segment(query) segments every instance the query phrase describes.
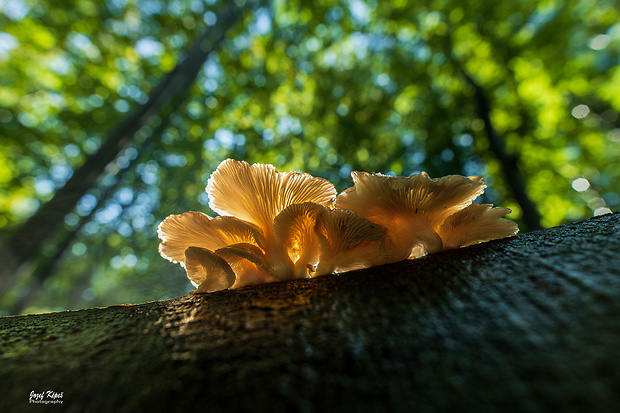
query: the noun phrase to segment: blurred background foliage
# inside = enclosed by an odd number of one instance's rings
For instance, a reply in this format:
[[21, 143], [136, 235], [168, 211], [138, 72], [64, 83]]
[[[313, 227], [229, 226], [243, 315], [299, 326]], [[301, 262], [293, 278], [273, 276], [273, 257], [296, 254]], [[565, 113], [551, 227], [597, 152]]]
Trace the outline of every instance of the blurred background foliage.
[[[212, 171], [227, 157], [277, 165], [277, 169], [302, 171], [331, 180], [340, 192], [350, 186], [350, 171], [359, 170], [404, 175], [426, 170], [433, 178], [449, 174], [484, 175], [489, 186], [482, 201], [508, 207], [523, 230], [537, 228], [537, 215], [528, 222], [507, 171], [522, 178], [543, 228], [616, 210], [619, 202], [620, 154], [620, 7], [616, 1], [599, 1], [393, 0], [252, 1], [248, 0], [64, 0], [0, 0], [0, 223], [3, 257], [21, 257], [0, 275], [0, 315], [144, 302], [184, 295], [190, 288], [182, 268], [159, 257], [156, 225], [169, 214], [193, 210], [210, 212], [204, 186]], [[50, 236], [33, 236], [40, 244], [17, 241], [16, 234], [54, 197], [68, 199], [62, 189], [79, 195], [60, 218], [48, 215]], [[206, 56], [196, 76], [177, 66], [197, 41]], [[116, 126], [142, 108], [149, 114], [132, 120], [136, 131]], [[152, 105], [158, 86], [170, 88], [164, 104]], [[183, 70], [191, 79], [187, 88], [171, 83]], [[79, 167], [90, 161], [104, 163], [86, 172]], [[492, 134], [501, 141], [500, 152], [493, 149]], [[85, 183], [78, 191], [69, 186], [71, 181]], [[105, 142], [118, 138], [118, 144], [105, 149]], [[45, 218], [36, 227], [48, 227]]]

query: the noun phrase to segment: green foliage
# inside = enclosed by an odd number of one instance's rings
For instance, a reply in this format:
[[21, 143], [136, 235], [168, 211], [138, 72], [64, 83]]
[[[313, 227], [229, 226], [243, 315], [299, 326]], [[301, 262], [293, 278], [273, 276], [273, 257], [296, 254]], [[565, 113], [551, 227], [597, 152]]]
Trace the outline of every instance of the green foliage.
[[[156, 225], [169, 214], [193, 210], [209, 212], [204, 184], [218, 163], [227, 157], [274, 164], [281, 170], [299, 170], [330, 179], [340, 191], [348, 187], [351, 169], [406, 175], [426, 169], [431, 176], [483, 174], [491, 186], [484, 201], [514, 209], [511, 218], [519, 221], [522, 215], [489, 144], [466, 72], [479, 84], [490, 100], [492, 125], [504, 139], [508, 151], [518, 156], [518, 165], [528, 185], [528, 194], [539, 208], [545, 227], [617, 209], [620, 166], [620, 12], [615, 1], [515, 2], [440, 0], [427, 2], [399, 1], [278, 1], [269, 6], [247, 7], [241, 22], [228, 29], [223, 45], [209, 57], [186, 101], [178, 106], [156, 143], [140, 154], [139, 141], [123, 153], [65, 221], [66, 230], [80, 228], [55, 272], [45, 283], [26, 312], [152, 300], [185, 294], [187, 287], [182, 269], [158, 257]], [[0, 3], [0, 226], [7, 236], [53, 194], [89, 156], [96, 152], [108, 133], [131, 109], [145, 103], [149, 94], [206, 27], [217, 27], [224, 2], [189, 0], [30, 1], [8, 0]], [[8, 308], [33, 289], [33, 280], [23, 276], [0, 302], [0, 308]], [[52, 241], [42, 257], [54, 255], [61, 239]], [[97, 204], [106, 188], [112, 185], [112, 195]], [[97, 209], [86, 223], [80, 221]]]

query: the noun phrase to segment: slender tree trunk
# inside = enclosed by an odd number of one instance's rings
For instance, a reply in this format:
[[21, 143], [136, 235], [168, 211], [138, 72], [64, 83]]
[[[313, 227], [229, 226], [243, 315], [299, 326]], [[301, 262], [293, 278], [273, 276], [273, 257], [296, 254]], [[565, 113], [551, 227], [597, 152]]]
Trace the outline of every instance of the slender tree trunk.
[[525, 180], [520, 170], [517, 157], [507, 152], [502, 139], [496, 132], [490, 119], [490, 107], [487, 96], [481, 86], [463, 70], [463, 74], [467, 81], [474, 87], [476, 103], [479, 116], [484, 123], [484, 127], [489, 143], [491, 149], [501, 164], [504, 177], [523, 213], [523, 220], [526, 226], [525, 230], [533, 230], [542, 228], [540, 221], [540, 215], [535, 205], [527, 194]]
[[107, 166], [133, 142], [147, 141], [156, 138], [154, 134], [145, 137], [141, 131], [142, 127], [152, 122], [153, 117], [157, 117], [164, 106], [169, 105], [180, 94], [185, 93], [194, 82], [203, 64], [210, 53], [217, 49], [227, 30], [234, 25], [240, 12], [235, 9], [234, 1], [231, 0], [218, 17], [218, 23], [199, 37], [184, 58], [163, 80], [153, 92], [146, 104], [138, 107], [110, 133], [105, 142], [95, 154], [91, 155], [81, 167], [77, 169], [63, 187], [57, 190], [53, 198], [36, 211], [0, 248], [0, 260], [3, 264], [0, 270], [0, 290], [4, 290], [14, 279], [22, 266], [32, 258], [37, 256], [42, 247], [64, 221], [64, 217], [74, 209], [78, 201], [95, 185]]
[[[111, 197], [118, 186], [123, 180], [124, 176], [139, 162], [144, 154], [148, 150], [155, 139], [159, 138], [167, 127], [169, 118], [174, 112], [171, 108], [169, 109], [163, 109], [159, 112], [164, 118], [152, 133], [154, 139], [147, 140], [139, 146], [139, 151], [136, 157], [130, 161], [124, 170], [118, 172], [113, 184], [103, 189], [97, 198], [97, 202], [88, 215], [81, 217], [77, 226], [69, 231], [67, 230], [57, 232], [63, 232], [62, 238], [57, 247], [55, 254], [51, 257], [42, 257], [32, 273], [29, 284], [30, 288], [27, 294], [20, 298], [11, 309], [11, 314], [19, 314], [30, 302], [36, 295], [42, 287], [44, 283], [54, 272], [70, 246], [86, 223], [93, 219], [98, 209], [102, 205]], [[169, 106], [175, 107], [183, 101], [186, 94], [178, 94]], [[161, 112], [168, 112], [164, 114]]]

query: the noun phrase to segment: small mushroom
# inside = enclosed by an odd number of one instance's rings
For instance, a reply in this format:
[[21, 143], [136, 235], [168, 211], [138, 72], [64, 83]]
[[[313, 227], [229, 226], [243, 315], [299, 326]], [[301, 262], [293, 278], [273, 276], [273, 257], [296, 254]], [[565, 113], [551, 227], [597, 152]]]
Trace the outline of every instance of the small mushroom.
[[188, 277], [192, 283], [199, 288], [191, 294], [200, 294], [230, 288], [234, 288], [276, 281], [267, 271], [262, 250], [255, 245], [247, 243], [240, 243], [218, 249], [214, 252], [204, 248], [196, 247], [190, 247], [186, 249], [184, 262]]
[[212, 218], [200, 212], [192, 211], [176, 215], [171, 215], [158, 225], [158, 234], [162, 241], [159, 247], [160, 255], [172, 262], [184, 263], [187, 247], [198, 247], [213, 251], [226, 246], [241, 243], [249, 243], [264, 248], [265, 240], [261, 230], [253, 224], [234, 217], [220, 217]]
[[353, 211], [339, 210], [333, 210], [314, 203], [304, 203], [289, 206], [278, 215], [274, 221], [274, 227], [277, 237], [287, 248], [295, 265], [296, 274], [299, 278], [303, 277], [329, 274], [336, 270], [345, 271], [381, 264], [387, 260], [383, 244], [386, 232], [384, 228], [358, 216]]
[[502, 217], [512, 211], [508, 208], [500, 207], [494, 207], [488, 204], [472, 204], [448, 217], [438, 229], [437, 232], [442, 239], [445, 250], [463, 247], [495, 239], [503, 238], [515, 235], [518, 231], [518, 225], [513, 221]]
[[293, 204], [284, 209], [274, 220], [274, 230], [276, 238], [283, 244], [295, 266], [295, 278], [306, 278], [314, 273], [314, 268], [318, 262], [320, 247], [318, 239], [315, 231], [316, 219], [326, 208], [318, 204], [310, 202], [299, 204]]
[[315, 229], [321, 249], [319, 260], [316, 271], [316, 275], [324, 275], [337, 271], [341, 272], [364, 268], [385, 263], [389, 257], [385, 249], [386, 229], [350, 211], [341, 209], [329, 210], [325, 209], [317, 221]]
[[190, 292], [193, 294], [205, 293], [229, 288], [236, 282], [236, 276], [229, 264], [221, 257], [205, 248], [195, 247], [188, 247], [185, 252], [185, 256], [184, 260], [188, 278], [194, 285], [199, 286], [197, 290]]
[[446, 218], [471, 204], [472, 200], [484, 192], [484, 178], [477, 176], [467, 177], [452, 175], [433, 180], [424, 172], [406, 177], [394, 177], [378, 174], [371, 174], [363, 172], [352, 172], [354, 186], [346, 190], [337, 197], [336, 207], [353, 211], [369, 220], [387, 228], [389, 240], [386, 245], [390, 251], [390, 262], [398, 261], [444, 250], [442, 240], [435, 230]]

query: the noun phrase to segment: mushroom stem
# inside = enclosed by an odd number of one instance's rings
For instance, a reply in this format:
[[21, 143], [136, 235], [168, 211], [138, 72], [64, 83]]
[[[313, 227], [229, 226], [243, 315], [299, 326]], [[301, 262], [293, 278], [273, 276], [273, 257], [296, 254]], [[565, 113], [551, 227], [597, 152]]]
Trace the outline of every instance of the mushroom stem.
[[295, 267], [284, 246], [273, 237], [270, 237], [271, 242], [268, 242], [265, 251], [265, 257], [268, 264], [268, 270], [271, 275], [280, 281], [293, 279], [295, 274]]
[[316, 272], [316, 276], [331, 274], [333, 273], [336, 267], [335, 266], [330, 260], [322, 260], [324, 261], [320, 261], [317, 267]]
[[431, 254], [443, 251], [443, 245], [442, 240], [435, 230], [433, 230], [427, 218], [423, 214], [402, 215], [396, 216], [388, 227], [388, 231], [391, 251], [389, 262], [395, 262], [410, 258], [413, 250], [417, 246], [423, 248], [426, 254]]
[[304, 278], [308, 278], [314, 272], [314, 268], [313, 264], [316, 264], [317, 259], [317, 255], [316, 251], [309, 249], [302, 250], [301, 254], [298, 259], [294, 264], [295, 268], [295, 279]]

